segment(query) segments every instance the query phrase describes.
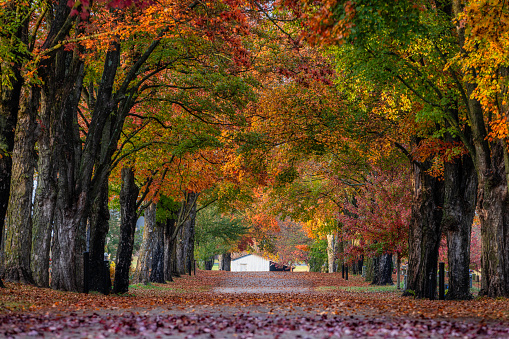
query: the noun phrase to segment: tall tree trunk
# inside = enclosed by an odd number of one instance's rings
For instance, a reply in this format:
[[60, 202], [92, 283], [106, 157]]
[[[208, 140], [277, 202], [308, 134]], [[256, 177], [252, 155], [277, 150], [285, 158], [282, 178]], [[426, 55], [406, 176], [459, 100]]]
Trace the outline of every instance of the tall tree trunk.
[[336, 247], [336, 243], [335, 239], [334, 234], [328, 234], [327, 237], [327, 246], [328, 266], [328, 272], [331, 273], [335, 272], [336, 264], [335, 266]]
[[104, 261], [104, 254], [107, 234], [109, 229], [109, 220], [110, 216], [108, 206], [108, 182], [104, 181], [98, 196], [95, 199], [92, 205], [89, 220], [90, 234], [89, 247], [90, 257], [89, 280], [89, 286], [90, 290], [100, 292], [104, 294], [109, 294], [109, 284], [107, 279], [110, 279], [109, 269], [107, 271]]
[[393, 285], [392, 274], [392, 254], [388, 254], [386, 253], [374, 259], [374, 278], [372, 284], [375, 285]]
[[177, 234], [177, 250], [176, 254], [177, 266], [177, 270], [179, 274], [185, 274], [188, 269], [189, 261], [194, 259], [194, 253], [190, 253], [194, 250], [194, 227], [196, 215], [196, 204], [199, 193], [187, 192], [180, 212], [179, 225], [176, 227], [180, 227]]
[[120, 195], [121, 218], [120, 239], [117, 254], [114, 284], [113, 289], [113, 293], [127, 293], [129, 284], [129, 276], [131, 264], [137, 218], [137, 198], [139, 193], [139, 189], [135, 183], [133, 169], [125, 167], [121, 171], [122, 183]]
[[174, 217], [171, 217], [166, 220], [164, 231], [164, 281], [173, 281], [172, 276], [172, 259], [173, 261], [172, 255], [175, 246], [175, 242], [173, 238], [173, 234], [175, 230], [176, 221]]
[[481, 258], [482, 274], [482, 278], [480, 295], [492, 297], [505, 296], [509, 296], [509, 241], [507, 240], [509, 232], [509, 202], [507, 182], [505, 175], [504, 160], [504, 156], [507, 156], [507, 150], [501, 142], [497, 142], [492, 145], [491, 149], [492, 155], [491, 159], [492, 165], [480, 171], [478, 198], [478, 212], [481, 223], [482, 251]]
[[177, 260], [178, 246], [178, 241], [177, 237], [174, 237], [171, 246], [171, 253], [170, 268], [172, 273], [171, 275], [175, 277], [180, 277], [180, 274], [178, 270]]
[[231, 254], [230, 252], [226, 252], [221, 255], [220, 266], [220, 270], [227, 271], [231, 271]]
[[397, 254], [396, 264], [397, 274], [397, 289], [400, 289], [401, 287], [401, 256], [398, 252]]
[[[36, 285], [40, 287], [49, 287], [49, 265], [50, 257], [51, 237], [55, 204], [57, 195], [55, 161], [55, 154], [54, 135], [49, 131], [55, 127], [49, 118], [46, 125], [49, 128], [41, 128], [38, 145], [39, 151], [38, 166], [37, 187], [34, 202], [32, 242], [32, 257], [31, 255], [32, 274]], [[42, 104], [41, 113], [41, 119], [42, 121], [43, 112], [49, 109]], [[45, 103], [44, 98], [41, 102]]]
[[422, 163], [414, 163], [413, 168], [414, 172], [413, 185], [414, 194], [412, 206], [412, 214], [409, 235], [409, 257], [407, 281], [407, 288], [404, 294], [414, 295], [418, 298], [424, 298], [435, 299], [436, 294], [438, 255], [438, 251], [442, 232], [443, 182], [437, 178], [431, 176], [427, 172], [431, 164], [427, 161]]
[[449, 273], [449, 286], [447, 295], [447, 299], [471, 299], [470, 288], [469, 270], [470, 262], [470, 241], [471, 227], [475, 212], [477, 185], [477, 179], [473, 162], [469, 156], [464, 156], [451, 163], [446, 162], [444, 170], [444, 183], [445, 187], [444, 200], [443, 229], [447, 236]]
[[205, 270], [212, 270], [214, 263], [214, 257], [210, 257], [210, 259], [209, 260], [205, 260], [204, 266], [205, 264]]
[[373, 258], [368, 258], [365, 260], [366, 264], [366, 268], [365, 281], [368, 282], [373, 282], [374, 278], [374, 262]]
[[194, 247], [195, 237], [195, 226], [196, 220], [197, 206], [196, 202], [197, 202], [198, 193], [193, 192], [188, 194], [188, 198], [191, 202], [191, 208], [189, 212], [188, 221], [189, 224], [187, 229], [188, 237], [188, 242], [186, 260], [186, 265], [187, 271], [191, 272], [194, 265], [194, 251], [195, 245]]
[[[465, 101], [469, 125], [472, 130], [473, 158], [476, 168], [478, 181], [477, 200], [477, 209], [481, 224], [481, 235], [482, 249], [481, 260], [482, 278], [480, 295], [492, 297], [509, 296], [509, 241], [507, 240], [509, 232], [509, 200], [508, 187], [509, 157], [506, 145], [502, 140], [489, 141], [484, 111], [479, 101], [472, 96], [477, 86], [474, 81], [464, 83], [465, 93]], [[463, 11], [464, 2], [457, 0], [451, 0], [453, 19], [456, 19]], [[469, 53], [463, 49], [465, 41], [465, 26], [456, 25], [459, 45], [464, 53]], [[501, 103], [502, 113], [507, 115], [507, 104]], [[475, 69], [468, 69], [467, 72], [475, 77], [477, 74]], [[507, 88], [502, 88], [502, 94], [506, 93]]]
[[150, 271], [152, 267], [152, 258], [155, 239], [155, 232], [154, 230], [156, 222], [156, 204], [151, 204], [145, 211], [145, 223], [144, 227], [142, 244], [140, 250], [138, 258], [137, 265], [134, 277], [134, 282], [148, 284], [150, 279]]
[[32, 200], [35, 159], [35, 148], [36, 112], [39, 104], [40, 94], [39, 87], [25, 88], [26, 94], [19, 112], [12, 158], [13, 159], [10, 196], [7, 214], [7, 227], [5, 243], [5, 269], [4, 274], [5, 280], [26, 283], [34, 283], [31, 273], [30, 254], [32, 239]]
[[[185, 237], [186, 235], [185, 228], [188, 224], [184, 222], [180, 228], [177, 233], [176, 242], [176, 271], [178, 275], [185, 274], [185, 258], [186, 248], [187, 242]], [[185, 204], [182, 205], [185, 206]]]
[[[13, 27], [13, 22], [19, 23], [16, 30], [7, 30], [8, 34], [0, 34], [0, 46], [6, 50], [0, 61], [0, 68], [2, 75], [2, 81], [0, 85], [0, 244], [4, 244], [5, 219], [7, 212], [10, 194], [10, 190], [12, 167], [12, 154], [14, 147], [15, 132], [17, 121], [22, 88], [24, 81], [21, 71], [23, 66], [23, 62], [27, 60], [29, 56], [23, 55], [22, 49], [18, 45], [27, 45], [28, 37], [29, 20], [22, 20], [22, 18], [28, 18], [31, 8], [22, 2], [6, 2], [2, 12], [7, 15], [0, 16], [0, 25], [3, 27]], [[3, 258], [4, 252], [0, 250], [0, 266], [5, 262]], [[0, 281], [0, 287], [4, 287], [1, 279]]]
[[152, 253], [152, 268], [150, 276], [150, 281], [157, 283], [165, 283], [164, 274], [164, 224], [156, 222], [154, 229], [154, 241]]
[[53, 229], [53, 241], [51, 250], [52, 262], [51, 287], [55, 289], [78, 292], [83, 290], [83, 281], [82, 277], [83, 267], [82, 253], [85, 249], [86, 233], [86, 222], [88, 215], [89, 204], [87, 192], [80, 189], [76, 184], [79, 173], [79, 164], [81, 147], [76, 112], [82, 87], [84, 68], [82, 63], [75, 59], [76, 64], [72, 68], [76, 73], [71, 74], [75, 77], [75, 83], [58, 114], [56, 121], [57, 131], [56, 130], [57, 158], [55, 164], [58, 172], [57, 185], [57, 196], [55, 205]]
[[371, 282], [374, 285], [379, 285], [380, 277], [380, 256], [378, 256], [373, 258], [372, 259], [372, 266], [373, 276]]

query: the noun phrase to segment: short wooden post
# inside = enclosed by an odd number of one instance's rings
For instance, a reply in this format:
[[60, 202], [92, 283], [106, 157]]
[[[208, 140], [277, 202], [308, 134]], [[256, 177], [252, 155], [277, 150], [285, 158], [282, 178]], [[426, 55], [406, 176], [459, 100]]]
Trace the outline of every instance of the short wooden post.
[[345, 280], [348, 280], [348, 265], [345, 265]]

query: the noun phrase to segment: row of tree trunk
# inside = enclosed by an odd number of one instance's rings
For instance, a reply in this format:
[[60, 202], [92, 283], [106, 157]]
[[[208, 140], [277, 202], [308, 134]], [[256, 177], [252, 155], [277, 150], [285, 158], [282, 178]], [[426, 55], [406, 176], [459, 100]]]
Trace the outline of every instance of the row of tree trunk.
[[[0, 88], [0, 227], [6, 233], [0, 232], [3, 245], [3, 262], [1, 276], [7, 281], [33, 283], [38, 286], [70, 291], [83, 291], [85, 286], [83, 274], [84, 262], [82, 252], [90, 251], [90, 287], [97, 289], [103, 280], [104, 243], [108, 230], [107, 185], [125, 120], [141, 93], [142, 80], [138, 77], [144, 64], [161, 42], [162, 33], [145, 47], [117, 86], [122, 44], [112, 41], [104, 60], [101, 80], [92, 79], [85, 84], [85, 66], [82, 56], [87, 53], [81, 45], [71, 50], [61, 47], [62, 40], [80, 37], [86, 27], [80, 22], [89, 16], [72, 15], [67, 0], [59, 0], [43, 7], [48, 33], [40, 49], [46, 53], [37, 66], [37, 83], [31, 83], [31, 76], [21, 74], [30, 60], [29, 53], [34, 45], [29, 29], [39, 29], [30, 26], [31, 14], [39, 11], [34, 4], [12, 1], [7, 4], [4, 13], [10, 14], [0, 18], [0, 25], [16, 28], [0, 37], [0, 44], [17, 55], [11, 60], [2, 61], [2, 74], [9, 74], [9, 84]], [[87, 128], [83, 130], [78, 121], [83, 118], [78, 104], [82, 98], [89, 110], [90, 119], [86, 119]], [[37, 184], [34, 201], [32, 205], [34, 180]], [[49, 275], [51, 251], [51, 281]]]
[[[196, 216], [196, 205], [198, 194], [193, 192], [187, 192], [177, 215], [171, 215], [163, 220], [157, 217], [157, 205], [153, 203], [149, 205], [145, 211], [145, 224], [142, 242], [138, 257], [135, 271], [131, 282], [148, 284], [149, 282], [162, 283], [172, 280], [172, 276], [179, 276], [191, 271], [194, 264], [194, 228]], [[122, 207], [121, 214], [121, 238], [117, 258], [117, 267], [113, 289], [114, 293], [127, 293], [129, 282], [129, 269], [131, 265], [136, 219], [130, 216], [136, 215], [136, 209], [129, 208], [136, 200], [137, 194], [136, 189], [126, 188], [134, 186], [132, 170], [123, 169], [123, 179], [124, 171], [129, 173], [128, 181], [124, 179], [122, 189], [126, 197], [130, 197]]]

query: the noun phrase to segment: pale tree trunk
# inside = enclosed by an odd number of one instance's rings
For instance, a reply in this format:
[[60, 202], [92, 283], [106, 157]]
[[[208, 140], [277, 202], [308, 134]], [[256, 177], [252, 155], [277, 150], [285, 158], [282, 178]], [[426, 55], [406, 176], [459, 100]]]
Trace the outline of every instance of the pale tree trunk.
[[436, 294], [438, 255], [438, 251], [442, 232], [443, 182], [438, 178], [433, 177], [426, 172], [430, 167], [430, 163], [428, 161], [420, 163], [414, 163], [413, 168], [414, 171], [413, 186], [414, 193], [412, 205], [412, 214], [409, 235], [409, 257], [407, 281], [407, 288], [404, 293], [406, 295], [414, 295], [418, 298], [424, 298], [435, 299]]
[[225, 254], [219, 254], [218, 257], [218, 261], [219, 265], [218, 266], [218, 270], [224, 270], [222, 269], [223, 265], [223, 255]]
[[6, 220], [8, 224], [5, 241], [5, 258], [4, 277], [6, 281], [29, 283], [34, 283], [31, 273], [30, 254], [32, 239], [32, 198], [35, 161], [35, 151], [36, 111], [38, 107], [40, 93], [39, 88], [35, 87], [31, 89], [26, 88], [23, 103], [20, 108], [16, 130], [15, 141], [12, 159], [13, 159], [10, 196]]
[[156, 222], [156, 204], [151, 204], [145, 211], [145, 223], [143, 233], [143, 238], [141, 247], [139, 253], [134, 279], [135, 283], [141, 283], [148, 284], [150, 280], [150, 272], [152, 265], [152, 260], [153, 250], [155, 239], [155, 234], [154, 230]]
[[139, 189], [136, 185], [132, 168], [122, 168], [121, 172], [122, 182], [120, 196], [121, 218], [121, 231], [119, 244], [117, 252], [115, 275], [113, 290], [114, 293], [127, 293], [129, 285], [129, 278], [136, 227], [137, 217], [137, 198], [139, 193]]
[[334, 234], [328, 234], [327, 237], [327, 247], [328, 265], [328, 269], [329, 273], [331, 273], [335, 272], [336, 267], [335, 263], [336, 251], [336, 243]]
[[470, 241], [471, 227], [475, 212], [477, 185], [477, 179], [473, 162], [469, 156], [465, 156], [450, 163], [445, 162], [444, 177], [445, 190], [444, 203], [443, 228], [447, 236], [449, 273], [449, 286], [446, 298], [451, 300], [454, 299], [471, 299], [469, 271], [470, 259]]

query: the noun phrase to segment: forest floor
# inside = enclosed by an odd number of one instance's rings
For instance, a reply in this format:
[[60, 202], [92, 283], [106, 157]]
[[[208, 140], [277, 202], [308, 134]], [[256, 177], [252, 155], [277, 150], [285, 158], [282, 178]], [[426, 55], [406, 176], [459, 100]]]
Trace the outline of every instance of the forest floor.
[[84, 294], [57, 291], [18, 284], [7, 283], [5, 289], [0, 289], [0, 336], [20, 338], [36, 337], [57, 338], [165, 338], [356, 338], [363, 337], [386, 338], [509, 338], [509, 299], [476, 298], [470, 301], [439, 301], [419, 300], [401, 296], [401, 292], [393, 286], [375, 287], [368, 284], [359, 276], [351, 276], [348, 281], [341, 278], [341, 274], [274, 272], [246, 272], [198, 271], [196, 276], [183, 276], [168, 284], [132, 285], [129, 294], [104, 296], [96, 293]]

